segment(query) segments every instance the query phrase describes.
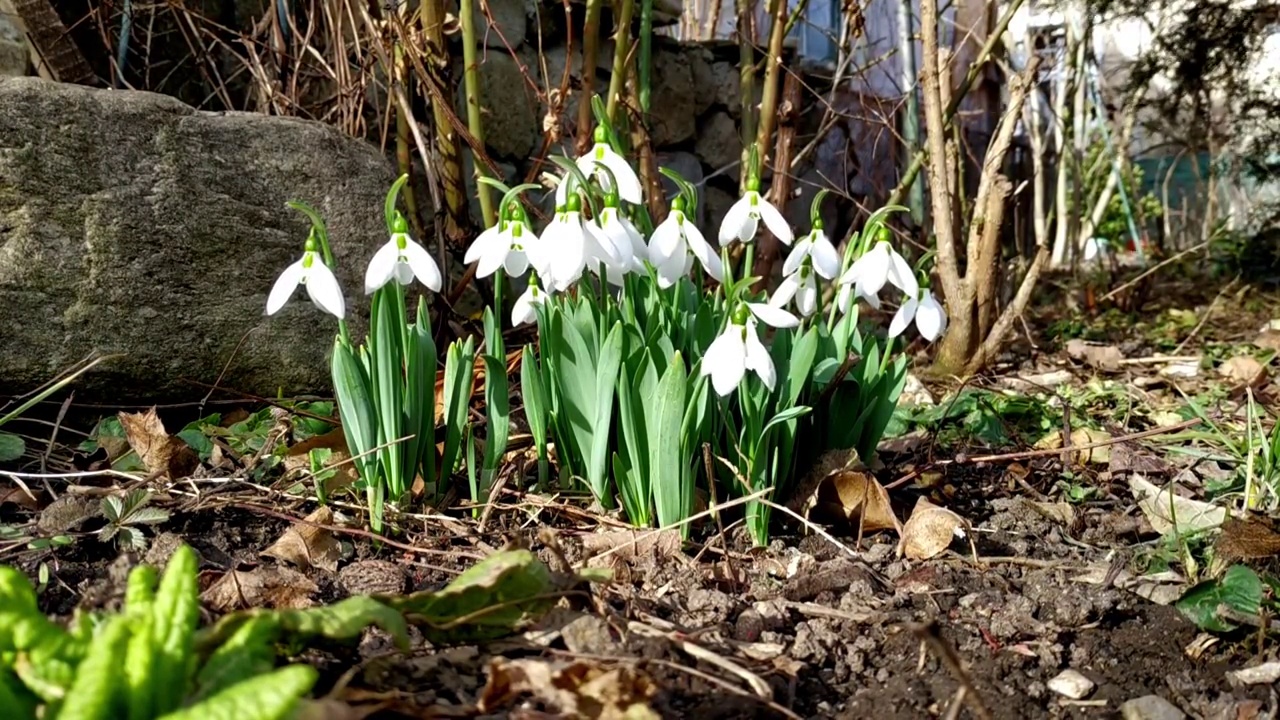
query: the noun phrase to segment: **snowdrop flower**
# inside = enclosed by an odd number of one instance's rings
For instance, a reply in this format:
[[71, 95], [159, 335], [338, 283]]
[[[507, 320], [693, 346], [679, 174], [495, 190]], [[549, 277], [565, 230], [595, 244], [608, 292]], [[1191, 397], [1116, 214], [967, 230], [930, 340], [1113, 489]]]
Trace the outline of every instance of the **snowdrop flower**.
[[535, 269], [547, 280], [548, 289], [557, 292], [563, 291], [580, 278], [583, 270], [589, 262], [604, 262], [608, 265], [622, 262], [613, 248], [602, 246], [588, 229], [581, 215], [580, 198], [575, 194], [569, 196], [565, 204], [557, 213], [555, 218], [544, 230], [538, 242], [539, 247], [534, 256]]
[[776, 207], [762, 197], [758, 190], [753, 188], [746, 191], [742, 197], [731, 206], [722, 221], [719, 232], [719, 242], [722, 247], [736, 240], [746, 243], [754, 239], [758, 229], [759, 222], [763, 220], [767, 228], [784, 244], [790, 245], [793, 240], [793, 234], [785, 219]]
[[397, 216], [391, 237], [374, 255], [368, 266], [365, 278], [365, 294], [371, 294], [394, 278], [402, 285], [409, 285], [415, 277], [433, 292], [439, 292], [442, 285], [442, 276], [434, 260], [424, 248], [409, 237], [407, 225], [403, 217]]
[[723, 267], [720, 258], [707, 242], [692, 220], [684, 214], [684, 199], [678, 195], [672, 202], [670, 214], [653, 232], [648, 250], [650, 261], [658, 271], [659, 285], [664, 288], [671, 286], [693, 266], [689, 254], [697, 258], [708, 274], [718, 282], [722, 280]]
[[266, 314], [273, 315], [285, 305], [299, 285], [304, 285], [313, 304], [322, 310], [342, 319], [345, 313], [345, 303], [339, 283], [330, 269], [321, 258], [316, 249], [316, 241], [312, 238], [308, 238], [302, 258], [289, 266], [283, 271], [273, 286], [267, 301]]
[[748, 370], [755, 372], [770, 391], [776, 385], [776, 370], [767, 349], [760, 341], [757, 332], [757, 320], [776, 328], [793, 328], [799, 326], [799, 320], [785, 310], [762, 303], [745, 303], [745, 308], [739, 308], [720, 336], [716, 338], [703, 356], [700, 374], [704, 376], [710, 375], [713, 387], [719, 396], [726, 396], [738, 386]]
[[918, 297], [919, 289], [914, 273], [904, 258], [892, 249], [888, 241], [877, 241], [875, 246], [851, 265], [839, 279], [840, 284], [856, 283], [858, 296], [867, 297], [878, 294], [887, 282], [897, 287], [910, 297]]
[[819, 224], [814, 226], [811, 232], [798, 241], [784, 263], [783, 275], [794, 274], [806, 258], [811, 258], [814, 268], [821, 277], [828, 280], [834, 279], [840, 273], [840, 256], [823, 231], [822, 226]]
[[464, 258], [465, 263], [477, 262], [476, 278], [483, 278], [493, 274], [499, 267], [503, 267], [508, 276], [515, 277], [523, 275], [528, 269], [530, 262], [526, 243], [536, 240], [536, 236], [524, 221], [523, 214], [517, 209], [504, 221], [500, 221], [480, 234], [471, 244]]
[[865, 301], [874, 309], [879, 310], [881, 306], [877, 295], [863, 295], [856, 284], [845, 284], [839, 286], [836, 298], [836, 303], [841, 313], [846, 314], [850, 311], [855, 296], [860, 299]]
[[[616, 192], [622, 200], [638, 205], [642, 203], [641, 185], [638, 177], [627, 161], [608, 144], [607, 131], [600, 125], [594, 131], [594, 144], [589, 152], [577, 158], [576, 163], [583, 175], [590, 177], [594, 174], [603, 189], [613, 191], [607, 175], [599, 166], [604, 166], [611, 172], [618, 185]], [[564, 181], [557, 188], [556, 202], [559, 206], [566, 201], [567, 187]]]
[[544, 303], [549, 294], [538, 287], [537, 273], [533, 273], [529, 276], [527, 289], [517, 299], [514, 304], [511, 318], [513, 327], [534, 321], [537, 316], [536, 306]]
[[913, 319], [922, 336], [931, 342], [936, 340], [944, 333], [947, 326], [947, 318], [945, 310], [928, 288], [923, 288], [917, 296], [910, 296], [898, 310], [891, 322], [888, 333], [889, 337], [896, 337], [905, 331]]
[[786, 276], [770, 299], [769, 304], [775, 307], [783, 307], [794, 299], [796, 308], [802, 316], [807, 317], [811, 316], [817, 311], [817, 287], [814, 275], [814, 264], [810, 262], [802, 262], [797, 269]]
[[[630, 221], [622, 215], [617, 207], [606, 206], [601, 212], [598, 221], [588, 222], [587, 227], [604, 253], [617, 258], [616, 262], [605, 262], [606, 276], [609, 282], [621, 286], [625, 273], [644, 271], [643, 258], [647, 252], [642, 236]], [[592, 263], [590, 268], [598, 273], [600, 263]]]

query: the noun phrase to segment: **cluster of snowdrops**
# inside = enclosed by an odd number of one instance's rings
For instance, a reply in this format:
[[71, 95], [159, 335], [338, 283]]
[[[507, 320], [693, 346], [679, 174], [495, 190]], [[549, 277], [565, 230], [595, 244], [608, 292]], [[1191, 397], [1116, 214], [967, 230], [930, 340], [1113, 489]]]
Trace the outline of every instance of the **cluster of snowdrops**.
[[[905, 379], [906, 359], [893, 345], [913, 322], [924, 339], [935, 340], [946, 330], [946, 312], [927, 286], [927, 273], [917, 273], [888, 241], [883, 208], [838, 251], [824, 232], [818, 212], [824, 193], [814, 200], [809, 233], [797, 238], [779, 210], [760, 191], [758, 164], [752, 152], [745, 192], [720, 221], [715, 246], [695, 224], [697, 191], [673, 171], [661, 170], [678, 188], [664, 220], [654, 225], [645, 208], [641, 183], [607, 123], [599, 125], [591, 151], [576, 159], [556, 157], [555, 214], [538, 233], [523, 203], [523, 195], [543, 186], [488, 183], [502, 191], [497, 223], [475, 238], [464, 259], [477, 263], [476, 277], [495, 276], [495, 304], [485, 310], [482, 344], [471, 338], [452, 342], [444, 354], [443, 423], [434, 416], [438, 361], [425, 297], [411, 316], [405, 291], [415, 280], [437, 293], [443, 280], [432, 254], [410, 237], [405, 217], [395, 208], [404, 177], [388, 193], [385, 211], [389, 237], [365, 270], [365, 293], [371, 297], [370, 326], [364, 344], [352, 341], [323, 218], [304, 204], [290, 203], [310, 216], [313, 225], [302, 258], [284, 270], [269, 294], [267, 312], [274, 315], [303, 284], [315, 305], [340, 319], [331, 364], [340, 417], [376, 529], [381, 529], [386, 507], [412, 503], [414, 479], [436, 500], [464, 473], [472, 500], [482, 503], [503, 462], [512, 426], [511, 387], [501, 322], [507, 278], [523, 280], [524, 290], [511, 305], [511, 324], [536, 323], [537, 341], [522, 348], [519, 387], [523, 418], [537, 451], [539, 487], [555, 481], [562, 490], [585, 486], [604, 508], [621, 507], [633, 525], [679, 526], [702, 507], [737, 497], [754, 541], [767, 542], [773, 503], [783, 501], [794, 477], [831, 449], [853, 449], [869, 460], [892, 415]], [[789, 249], [781, 280], [770, 294], [754, 290], [760, 278], [752, 276], [754, 242], [762, 225]], [[899, 305], [886, 334], [858, 326], [859, 301], [876, 308], [887, 291]], [[483, 443], [469, 411], [476, 369], [486, 373]]]

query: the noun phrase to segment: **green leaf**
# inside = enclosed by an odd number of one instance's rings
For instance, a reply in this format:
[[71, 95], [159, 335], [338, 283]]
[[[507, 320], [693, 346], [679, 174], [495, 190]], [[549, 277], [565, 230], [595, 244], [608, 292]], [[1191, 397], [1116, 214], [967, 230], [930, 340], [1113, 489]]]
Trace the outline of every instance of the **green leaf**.
[[590, 450], [586, 475], [595, 495], [606, 508], [613, 506], [611, 495], [608, 490], [608, 476], [607, 465], [615, 391], [621, 365], [623, 332], [620, 320], [614, 324], [602, 346], [595, 372], [595, 397], [594, 418], [592, 422]]
[[350, 454], [359, 473], [366, 485], [370, 502], [371, 524], [375, 532], [380, 532], [382, 527], [382, 509], [380, 503], [375, 503], [376, 491], [381, 485], [377, 469], [377, 458], [370, 453], [377, 446], [376, 411], [363, 363], [356, 357], [349, 345], [338, 339], [335, 343], [332, 361], [333, 380], [344, 434]]
[[532, 345], [526, 344], [522, 352], [521, 373], [521, 387], [526, 419], [536, 447], [540, 457], [545, 456], [547, 444], [547, 423], [548, 401], [538, 362], [535, 358]]
[[[656, 392], [645, 406], [651, 410], [646, 415], [648, 458], [650, 480], [659, 526], [668, 527], [684, 520], [691, 514], [694, 494], [693, 477], [688, 471], [686, 453], [692, 448], [682, 445], [682, 421], [685, 413], [688, 379], [682, 355], [677, 350], [658, 384]], [[682, 529], [682, 534], [687, 536], [688, 528], [686, 524]]]
[[25, 451], [25, 441], [19, 436], [10, 433], [0, 432], [0, 462], [10, 462], [16, 460], [22, 456]]
[[[502, 358], [485, 355], [483, 359], [486, 367], [485, 385], [487, 430], [484, 463], [485, 475], [484, 482], [486, 494], [488, 486], [491, 482], [506, 451], [510, 426], [509, 388], [505, 362]], [[473, 500], [479, 502], [481, 498], [473, 496]]]
[[404, 478], [413, 478], [420, 470], [425, 482], [434, 482], [435, 470], [435, 382], [437, 362], [437, 351], [431, 332], [425, 300], [421, 300], [418, 306], [416, 322], [407, 328], [406, 365], [407, 377], [404, 408], [406, 433], [411, 433], [413, 437], [407, 441], [404, 456]]
[[225, 642], [218, 646], [201, 668], [196, 679], [197, 690], [194, 700], [199, 700], [216, 694], [244, 680], [271, 672], [275, 662], [275, 643], [279, 636], [280, 626], [278, 617], [273, 614], [264, 614], [248, 618]]
[[194, 635], [199, 618], [200, 606], [197, 578], [197, 556], [189, 545], [183, 544], [174, 552], [162, 577], [152, 605], [151, 623], [154, 630], [155, 671], [153, 685], [154, 690], [152, 707], [155, 714], [162, 714], [180, 707], [194, 675], [195, 668]]
[[1218, 607], [1223, 604], [1231, 609], [1245, 614], [1256, 615], [1260, 614], [1263, 597], [1263, 583], [1257, 574], [1247, 566], [1236, 565], [1229, 568], [1220, 579], [1202, 582], [1189, 589], [1174, 606], [1201, 629], [1216, 632], [1227, 632], [1237, 629], [1237, 625], [1219, 616]]
[[405, 361], [403, 340], [406, 327], [402, 319], [403, 293], [398, 283], [390, 283], [377, 291], [374, 296], [370, 331], [371, 383], [377, 416], [378, 454], [388, 497], [397, 502], [413, 479], [404, 477], [404, 446], [397, 440], [404, 435], [403, 420], [405, 387], [404, 366]]
[[292, 665], [272, 672], [249, 679], [228, 688], [196, 704], [163, 716], [158, 720], [283, 720], [293, 715], [300, 699], [310, 691], [318, 678], [318, 670], [306, 665]]
[[[121, 661], [132, 630], [131, 620], [127, 616], [117, 615], [107, 620], [103, 628], [94, 639], [87, 654], [77, 668], [75, 678], [56, 716], [57, 720], [112, 720], [127, 716], [123, 711], [125, 683], [124, 678], [124, 667]], [[179, 693], [185, 688], [178, 687]]]
[[474, 373], [474, 338], [468, 338], [465, 342], [455, 341], [449, 347], [446, 356], [445, 378], [443, 388], [445, 394], [443, 406], [446, 435], [441, 467], [439, 488], [443, 489], [456, 464], [468, 418], [469, 405]]
[[469, 640], [492, 639], [508, 634], [552, 608], [557, 601], [556, 586], [550, 571], [531, 551], [521, 549], [497, 552], [461, 574], [442, 590], [385, 598], [388, 604], [403, 613], [410, 622], [419, 627], [430, 642], [440, 644]]

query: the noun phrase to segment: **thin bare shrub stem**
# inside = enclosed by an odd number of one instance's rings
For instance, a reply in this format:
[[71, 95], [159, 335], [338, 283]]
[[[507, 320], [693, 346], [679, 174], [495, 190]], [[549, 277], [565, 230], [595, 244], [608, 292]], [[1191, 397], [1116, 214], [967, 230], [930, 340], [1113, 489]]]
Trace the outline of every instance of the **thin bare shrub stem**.
[[631, 27], [634, 10], [634, 0], [621, 0], [615, 35], [615, 48], [608, 94], [606, 101], [606, 112], [611, 123], [617, 125], [617, 107], [620, 101], [629, 66], [628, 59], [631, 49]]
[[[480, 103], [481, 90], [478, 66], [474, 5], [472, 0], [461, 0], [459, 13], [462, 37], [464, 64], [464, 87], [468, 129], [477, 143], [483, 148], [485, 135]], [[484, 183], [477, 182], [476, 186], [483, 222], [486, 228], [497, 222], [490, 187]], [[476, 161], [472, 163], [477, 178], [486, 174], [480, 162]]]
[[592, 121], [592, 99], [594, 95], [595, 81], [600, 35], [600, 19], [602, 12], [603, 0], [587, 0], [584, 27], [582, 61], [582, 89], [578, 110], [577, 135], [577, 149], [580, 154], [586, 152], [591, 142], [594, 125]]
[[756, 122], [755, 109], [751, 106], [754, 95], [755, 74], [753, 40], [753, 0], [736, 0], [737, 20], [736, 30], [739, 47], [739, 67], [740, 71], [739, 88], [741, 111], [741, 128], [743, 143], [742, 166], [743, 170], [740, 174], [740, 190], [744, 190], [748, 174], [745, 170], [749, 161], [750, 147], [756, 136]]
[[762, 92], [757, 142], [762, 167], [765, 165], [771, 145], [771, 139], [776, 123], [776, 118], [779, 95], [779, 77], [782, 67], [783, 40], [787, 31], [787, 3], [783, 0], [771, 0], [770, 10], [772, 16], [764, 82]]

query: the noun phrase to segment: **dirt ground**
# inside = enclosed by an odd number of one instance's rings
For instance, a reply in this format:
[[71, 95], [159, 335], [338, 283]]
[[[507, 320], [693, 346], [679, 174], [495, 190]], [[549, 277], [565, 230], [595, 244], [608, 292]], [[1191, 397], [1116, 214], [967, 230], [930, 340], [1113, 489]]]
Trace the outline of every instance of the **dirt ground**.
[[[1195, 650], [1198, 630], [1177, 611], [1117, 586], [1128, 576], [1117, 572], [1142, 545], [1140, 522], [1121, 523], [1109, 502], [1081, 510], [1070, 527], [1061, 525], [1005, 491], [998, 468], [988, 468], [989, 480], [957, 504], [974, 509], [971, 548], [961, 539], [942, 557], [919, 563], [898, 559], [891, 532], [865, 538], [857, 557], [850, 556], [855, 537], [829, 541], [816, 535], [777, 537], [766, 550], [749, 550], [745, 537], [729, 533], [730, 556], [717, 551], [719, 535], [706, 537], [701, 555], [639, 545], [613, 565], [618, 582], [599, 588], [583, 607], [557, 609], [522, 635], [487, 644], [443, 648], [422, 644], [407, 656], [388, 654], [373, 630], [359, 647], [310, 655], [350, 701], [388, 705], [375, 717], [526, 716], [536, 703], [483, 714], [476, 707], [493, 658], [583, 659], [603, 667], [626, 666], [653, 683], [652, 707], [663, 717], [923, 718], [944, 716], [964, 681], [992, 718], [1118, 717], [1121, 703], [1150, 693], [1163, 696], [1194, 718], [1273, 718], [1276, 690], [1266, 686], [1233, 688], [1224, 673], [1255, 658], [1257, 644], [1244, 632]], [[512, 511], [496, 517], [498, 527], [483, 534], [423, 531], [411, 544], [420, 551], [377, 550], [356, 536], [338, 573], [309, 569], [317, 603], [362, 591], [350, 570], [385, 562], [400, 570], [408, 590], [437, 588], [471, 562], [459, 554], [500, 538], [529, 541], [550, 563], [557, 560]], [[176, 513], [150, 553], [182, 537], [201, 553], [204, 580], [272, 563], [258, 553], [290, 525], [276, 517], [226, 508]], [[118, 603], [128, 565], [144, 558], [116, 555], [106, 543], [83, 542], [54, 556], [34, 552], [22, 564], [35, 578], [39, 561], [48, 563], [53, 576], [41, 600], [50, 613]], [[1072, 668], [1097, 685], [1084, 701], [1071, 701], [1048, 689], [1050, 679]], [[584, 559], [580, 532], [563, 526], [553, 541], [570, 564]], [[960, 717], [983, 717], [971, 706]]]

